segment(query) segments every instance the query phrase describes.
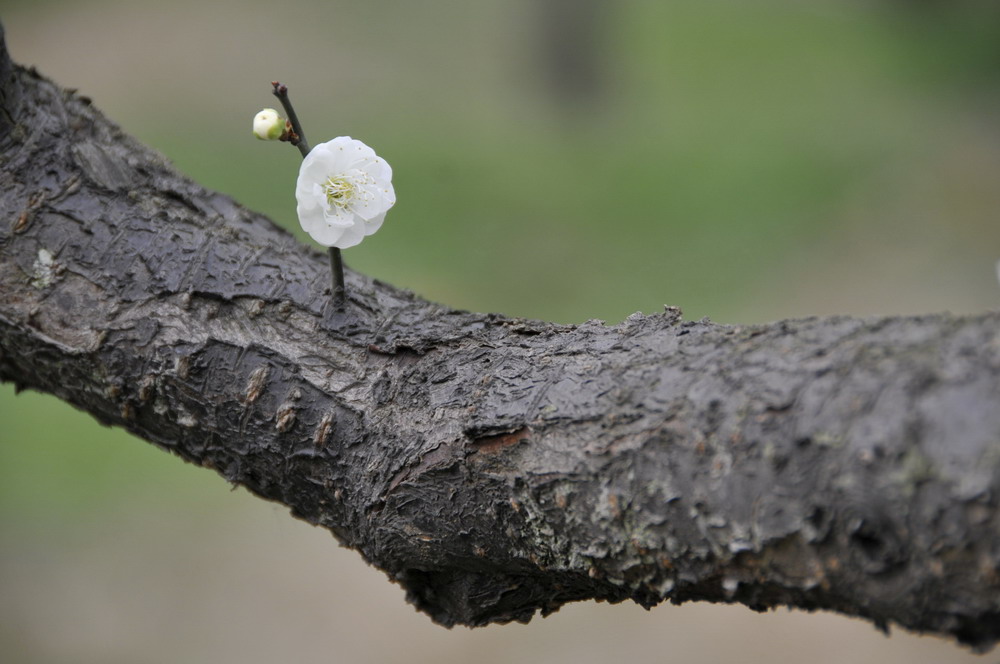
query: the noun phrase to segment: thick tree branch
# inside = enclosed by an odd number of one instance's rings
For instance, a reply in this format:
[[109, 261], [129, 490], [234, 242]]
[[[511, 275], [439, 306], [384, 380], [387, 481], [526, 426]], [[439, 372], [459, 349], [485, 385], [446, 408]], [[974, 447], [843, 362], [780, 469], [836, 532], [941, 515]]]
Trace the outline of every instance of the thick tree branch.
[[330, 307], [326, 256], [302, 246], [269, 220], [193, 183], [101, 116], [86, 100], [10, 63], [4, 50], [0, 68], [0, 379], [50, 393], [291, 509], [296, 516], [327, 528], [406, 588], [411, 601], [444, 625], [523, 620], [579, 599], [739, 602], [760, 610], [779, 605], [838, 611], [989, 647], [1000, 637], [1000, 314], [873, 319], [829, 318], [735, 327], [680, 320], [678, 311], [631, 318], [612, 328], [595, 322], [568, 327], [451, 310], [349, 271], [349, 300], [343, 313]]

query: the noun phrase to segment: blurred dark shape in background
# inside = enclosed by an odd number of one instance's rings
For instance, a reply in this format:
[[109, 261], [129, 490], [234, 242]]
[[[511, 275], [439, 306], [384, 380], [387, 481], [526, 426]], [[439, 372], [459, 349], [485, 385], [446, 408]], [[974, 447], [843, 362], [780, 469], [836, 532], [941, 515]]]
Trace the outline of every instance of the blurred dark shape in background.
[[995, 0], [891, 0], [891, 4], [902, 8], [923, 11], [933, 11], [953, 13], [959, 12], [964, 13], [975, 13], [996, 14], [1000, 6]]
[[543, 82], [552, 99], [558, 104], [573, 108], [596, 106], [607, 93], [607, 69], [606, 65], [608, 25], [614, 6], [607, 0], [537, 0], [536, 8], [538, 16], [538, 53]]
[[963, 63], [972, 73], [1000, 75], [1000, 0], [888, 0], [889, 5], [919, 22], [920, 27], [945, 39], [957, 37], [955, 42], [961, 45], [957, 52], [971, 56]]

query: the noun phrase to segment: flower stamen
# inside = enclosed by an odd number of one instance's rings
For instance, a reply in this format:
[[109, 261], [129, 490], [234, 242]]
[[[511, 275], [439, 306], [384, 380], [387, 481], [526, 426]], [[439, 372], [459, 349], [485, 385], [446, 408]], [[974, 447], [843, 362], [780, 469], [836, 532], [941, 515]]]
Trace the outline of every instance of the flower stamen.
[[337, 175], [328, 177], [322, 188], [327, 200], [328, 205], [331, 209], [335, 207], [342, 210], [346, 208], [354, 197], [356, 192], [356, 184], [343, 175]]
[[329, 214], [338, 211], [355, 211], [359, 204], [365, 206], [374, 199], [374, 194], [369, 190], [372, 185], [376, 184], [374, 178], [360, 169], [352, 169], [346, 173], [329, 176], [321, 186], [322, 191], [326, 198]]

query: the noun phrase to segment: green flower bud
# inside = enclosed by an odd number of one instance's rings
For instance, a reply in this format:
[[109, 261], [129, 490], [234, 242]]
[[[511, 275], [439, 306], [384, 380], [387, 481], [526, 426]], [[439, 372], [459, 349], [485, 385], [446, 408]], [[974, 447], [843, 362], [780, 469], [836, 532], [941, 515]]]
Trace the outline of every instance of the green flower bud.
[[280, 116], [275, 109], [266, 108], [257, 113], [253, 122], [253, 133], [258, 139], [265, 140], [276, 140], [280, 138], [284, 132], [286, 127], [285, 119]]

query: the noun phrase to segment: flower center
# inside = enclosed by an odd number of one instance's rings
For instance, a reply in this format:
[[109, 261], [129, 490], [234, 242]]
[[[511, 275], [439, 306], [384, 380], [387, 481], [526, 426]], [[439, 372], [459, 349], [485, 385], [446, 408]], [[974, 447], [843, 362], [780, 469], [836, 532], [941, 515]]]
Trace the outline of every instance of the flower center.
[[344, 175], [337, 175], [328, 177], [322, 188], [330, 208], [338, 208], [343, 209], [347, 207], [355, 195], [357, 187], [355, 182], [351, 179]]
[[365, 206], [376, 197], [370, 190], [371, 186], [375, 184], [374, 178], [366, 172], [358, 169], [352, 169], [344, 173], [329, 176], [321, 186], [323, 192], [326, 198], [328, 213], [335, 214], [346, 210], [353, 211], [359, 206]]

